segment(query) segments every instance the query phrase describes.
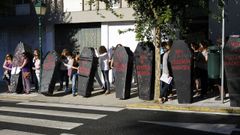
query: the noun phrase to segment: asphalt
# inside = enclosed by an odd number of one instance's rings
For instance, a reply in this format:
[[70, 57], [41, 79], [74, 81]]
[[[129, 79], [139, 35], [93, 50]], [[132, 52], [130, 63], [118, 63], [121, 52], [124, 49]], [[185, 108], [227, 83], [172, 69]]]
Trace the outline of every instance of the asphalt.
[[153, 100], [149, 101], [139, 99], [136, 87], [132, 87], [131, 92], [131, 97], [127, 99], [120, 99], [116, 98], [115, 91], [113, 87], [110, 94], [106, 95], [102, 92], [102, 89], [98, 86], [94, 84], [94, 90], [91, 96], [86, 98], [79, 95], [74, 97], [70, 94], [66, 94], [64, 91], [54, 91], [54, 94], [50, 96], [41, 94], [33, 91], [29, 94], [6, 93], [7, 87], [3, 82], [0, 82], [0, 100], [9, 101], [20, 101], [43, 102], [59, 103], [68, 104], [79, 104], [83, 105], [104, 106], [110, 106], [127, 108], [132, 109], [160, 110], [167, 111], [184, 111], [197, 112], [212, 113], [216, 113], [236, 115], [240, 115], [240, 107], [230, 107], [230, 101], [228, 98], [223, 101], [225, 102], [217, 101], [215, 100], [216, 96], [211, 96], [207, 98], [202, 99], [194, 97], [193, 103], [189, 104], [179, 104], [176, 97], [173, 97], [173, 99], [168, 101], [163, 104], [159, 104], [158, 101]]

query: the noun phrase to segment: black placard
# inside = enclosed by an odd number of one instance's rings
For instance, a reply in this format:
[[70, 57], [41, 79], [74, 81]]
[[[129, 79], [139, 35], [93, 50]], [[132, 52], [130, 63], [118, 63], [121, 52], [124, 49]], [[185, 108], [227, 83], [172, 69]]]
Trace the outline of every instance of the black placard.
[[115, 74], [115, 83], [116, 97], [121, 99], [125, 99], [130, 98], [131, 83], [132, 79], [133, 65], [133, 54], [129, 48], [127, 47], [117, 47], [117, 48], [114, 53], [113, 60], [114, 58], [114, 70], [116, 71]]
[[55, 51], [51, 51], [47, 53], [44, 59], [42, 67], [42, 72], [41, 87], [40, 92], [46, 94], [53, 94], [53, 92], [55, 87], [56, 79], [57, 81], [56, 74], [58, 73], [57, 66], [59, 61], [58, 60], [58, 56], [56, 52]]
[[232, 37], [231, 35], [224, 49], [224, 64], [226, 73], [227, 83], [230, 99], [230, 106], [236, 107], [240, 107], [240, 71], [239, 73], [240, 65], [240, 35], [233, 35]]
[[176, 89], [177, 89], [177, 94], [178, 102], [181, 103], [192, 103], [192, 89], [191, 66], [191, 62], [192, 64], [191, 57], [191, 52], [187, 44], [182, 40], [176, 40], [178, 41], [174, 41], [173, 45], [169, 54], [169, 58], [171, 65], [172, 70]]
[[25, 52], [31, 53], [31, 51], [30, 47], [29, 47], [21, 42], [16, 46], [13, 59], [12, 68], [13, 69], [12, 72], [11, 79], [10, 90], [13, 92], [21, 93], [23, 89], [22, 81], [22, 77], [21, 72], [19, 72], [17, 71], [17, 67], [21, 66], [23, 62], [23, 55], [21, 55]]
[[80, 75], [78, 77], [78, 94], [79, 94], [85, 97], [90, 97], [93, 90], [93, 86], [95, 73], [97, 69], [98, 59], [95, 54], [95, 52], [94, 48], [89, 47], [85, 47], [82, 51], [81, 56], [80, 54], [79, 72]]
[[145, 100], [152, 100], [154, 95], [154, 91], [155, 73], [155, 49], [153, 44], [149, 42], [140, 42], [137, 46], [137, 47], [134, 53], [135, 66], [137, 78], [137, 84], [138, 88], [139, 98]]

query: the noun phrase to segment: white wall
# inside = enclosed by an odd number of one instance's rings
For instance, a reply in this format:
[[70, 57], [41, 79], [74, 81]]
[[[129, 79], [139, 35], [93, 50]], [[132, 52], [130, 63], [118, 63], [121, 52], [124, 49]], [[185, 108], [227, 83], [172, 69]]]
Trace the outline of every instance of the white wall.
[[135, 37], [135, 33], [132, 31], [121, 34], [119, 34], [119, 30], [123, 31], [128, 29], [130, 28], [134, 28], [134, 22], [117, 22], [115, 23], [103, 23], [101, 29], [102, 32], [101, 33], [102, 38], [101, 41], [102, 45], [104, 45], [108, 48], [112, 48], [110, 47], [115, 46], [118, 44], [121, 44], [128, 47], [134, 52], [136, 48], [138, 42], [136, 41]]
[[82, 0], [64, 0], [63, 4], [64, 2], [63, 9], [64, 7], [64, 12], [69, 12], [78, 11], [82, 11]]
[[[115, 22], [113, 23], [102, 23], [101, 28], [101, 45], [103, 45], [108, 49], [110, 49], [113, 45], [114, 47], [118, 44], [121, 44], [130, 48], [132, 52], [134, 52], [138, 43], [135, 38], [135, 33], [131, 31], [132, 32], [128, 32], [121, 34], [119, 34], [119, 30], [126, 30], [130, 28], [134, 28], [134, 22]], [[112, 70], [110, 70], [109, 77], [111, 83], [112, 81]], [[102, 81], [103, 81], [103, 77], [101, 76]]]

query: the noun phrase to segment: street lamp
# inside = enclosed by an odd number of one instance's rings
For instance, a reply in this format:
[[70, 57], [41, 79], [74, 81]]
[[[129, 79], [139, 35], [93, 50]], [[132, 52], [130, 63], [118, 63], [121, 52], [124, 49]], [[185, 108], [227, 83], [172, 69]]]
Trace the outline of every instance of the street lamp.
[[35, 10], [38, 17], [38, 33], [39, 31], [38, 38], [39, 42], [40, 58], [40, 77], [39, 88], [39, 92], [41, 89], [42, 73], [42, 33], [41, 28], [42, 30], [41, 26], [42, 27], [41, 21], [42, 15], [43, 17], [46, 13], [46, 9], [47, 9], [46, 5], [41, 1], [43, 0], [37, 0], [37, 2], [35, 4]]

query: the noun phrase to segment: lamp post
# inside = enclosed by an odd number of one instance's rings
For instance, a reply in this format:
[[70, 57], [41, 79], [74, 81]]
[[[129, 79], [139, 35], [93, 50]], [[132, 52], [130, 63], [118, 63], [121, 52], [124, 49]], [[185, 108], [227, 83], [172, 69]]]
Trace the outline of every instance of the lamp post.
[[39, 87], [39, 91], [41, 90], [41, 86], [42, 74], [42, 25], [41, 21], [42, 15], [43, 17], [46, 13], [46, 9], [47, 9], [45, 4], [41, 1], [43, 0], [37, 0], [37, 2], [35, 4], [35, 10], [38, 17], [38, 33], [39, 31], [38, 36], [39, 43], [40, 57], [40, 78]]

